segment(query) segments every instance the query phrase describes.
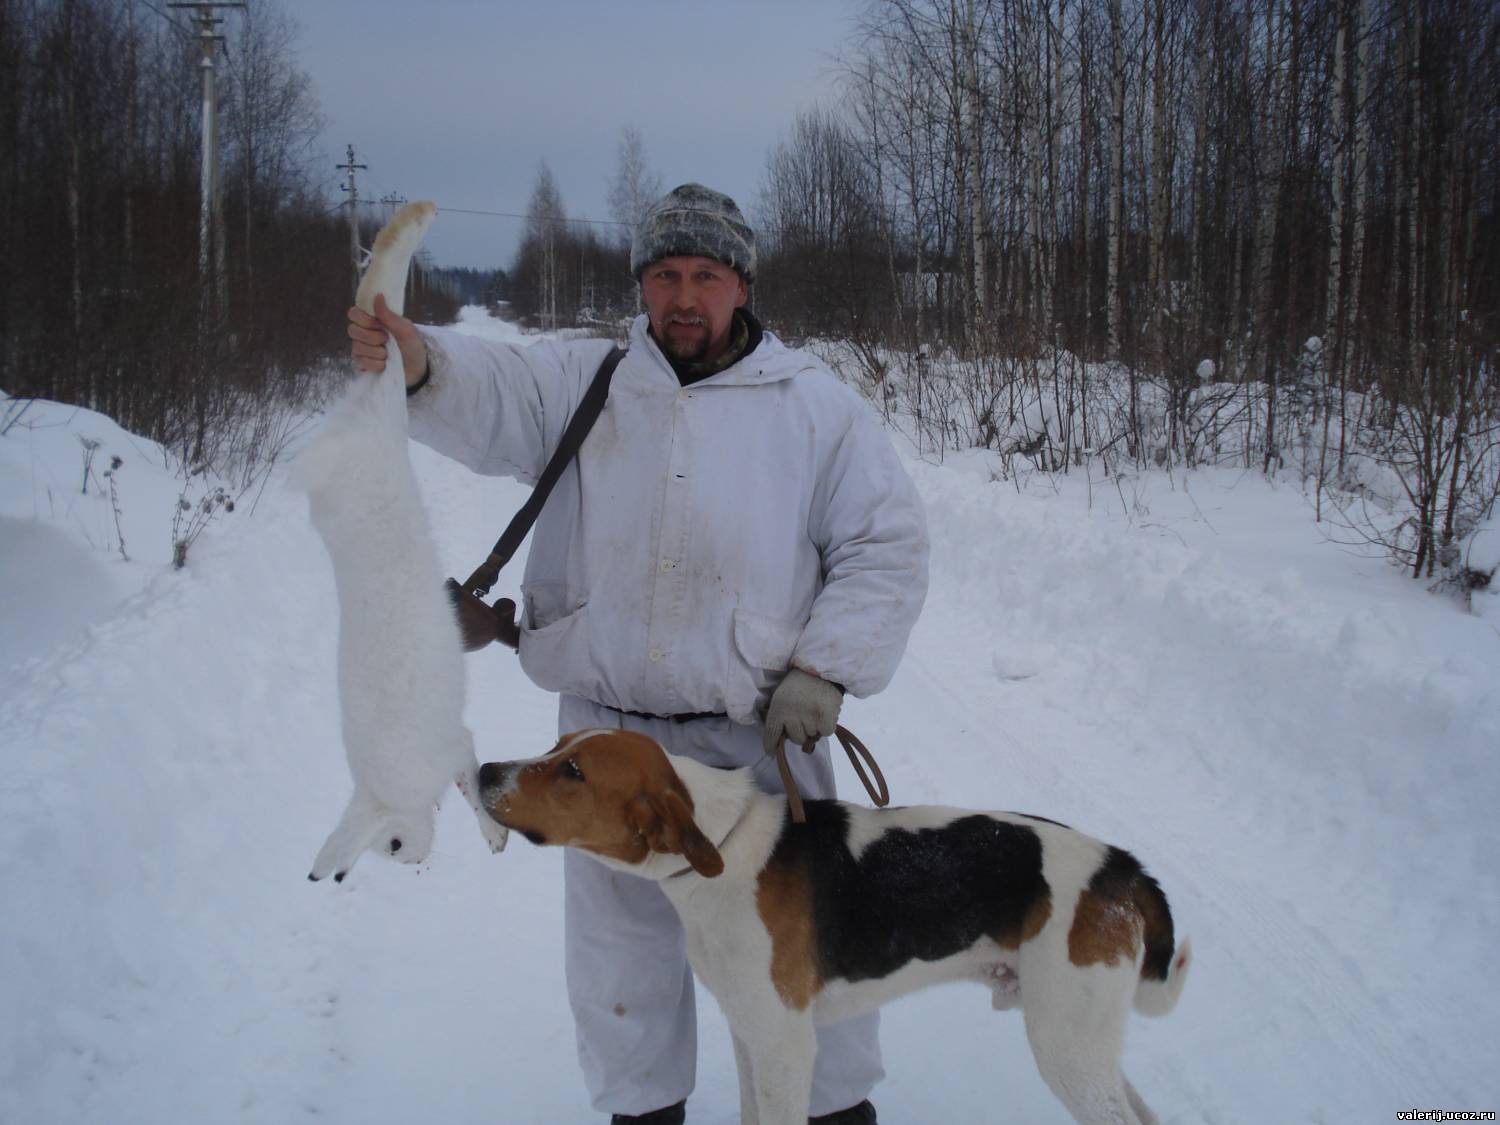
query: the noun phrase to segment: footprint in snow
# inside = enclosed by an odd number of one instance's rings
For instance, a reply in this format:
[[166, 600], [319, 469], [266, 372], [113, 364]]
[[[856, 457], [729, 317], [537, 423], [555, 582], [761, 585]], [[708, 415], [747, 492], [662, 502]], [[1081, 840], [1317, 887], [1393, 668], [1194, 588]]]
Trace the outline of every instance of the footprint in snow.
[[992, 666], [997, 678], [1005, 682], [1018, 682], [1030, 679], [1038, 675], [1041, 669], [1041, 662], [1035, 653], [1013, 653], [995, 652], [992, 657]]

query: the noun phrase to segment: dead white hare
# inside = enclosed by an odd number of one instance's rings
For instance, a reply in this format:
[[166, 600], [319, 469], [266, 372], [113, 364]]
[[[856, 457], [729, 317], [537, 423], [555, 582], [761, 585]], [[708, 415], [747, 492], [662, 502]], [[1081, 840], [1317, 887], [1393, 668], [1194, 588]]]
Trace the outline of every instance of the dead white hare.
[[[448, 786], [456, 782], [476, 812], [480, 829], [494, 852], [503, 849], [506, 831], [478, 810], [476, 762], [472, 739], [462, 720], [465, 685], [462, 646], [409, 456], [404, 374], [395, 348], [383, 374], [357, 377], [331, 411], [327, 423], [299, 459], [296, 476], [309, 497], [311, 519], [333, 562], [339, 609], [338, 676], [343, 740], [355, 789], [342, 817], [315, 859], [309, 877], [341, 880], [365, 849], [375, 849], [406, 863], [422, 862], [431, 851], [436, 807]], [[370, 313], [379, 294], [396, 313], [402, 312], [408, 263], [437, 210], [430, 202], [405, 205], [381, 231], [355, 302]]]

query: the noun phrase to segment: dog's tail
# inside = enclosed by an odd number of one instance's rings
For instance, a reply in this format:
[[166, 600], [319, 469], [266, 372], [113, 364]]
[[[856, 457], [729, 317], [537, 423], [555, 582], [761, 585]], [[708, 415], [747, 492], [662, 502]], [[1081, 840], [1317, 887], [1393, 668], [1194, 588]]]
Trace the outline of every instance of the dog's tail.
[[1176, 1005], [1190, 969], [1192, 956], [1191, 943], [1185, 938], [1174, 947], [1174, 928], [1170, 910], [1165, 896], [1155, 879], [1142, 870], [1135, 882], [1133, 898], [1144, 928], [1144, 956], [1133, 1004], [1135, 1010], [1143, 1015], [1157, 1017], [1170, 1013]]

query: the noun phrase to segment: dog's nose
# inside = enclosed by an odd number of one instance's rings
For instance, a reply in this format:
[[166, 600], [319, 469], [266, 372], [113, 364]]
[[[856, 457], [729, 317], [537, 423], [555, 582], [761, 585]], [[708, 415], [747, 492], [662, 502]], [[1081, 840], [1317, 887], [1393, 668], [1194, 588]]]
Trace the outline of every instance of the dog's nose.
[[478, 776], [481, 787], [488, 788], [499, 784], [503, 779], [505, 772], [504, 766], [500, 763], [488, 762], [480, 766]]

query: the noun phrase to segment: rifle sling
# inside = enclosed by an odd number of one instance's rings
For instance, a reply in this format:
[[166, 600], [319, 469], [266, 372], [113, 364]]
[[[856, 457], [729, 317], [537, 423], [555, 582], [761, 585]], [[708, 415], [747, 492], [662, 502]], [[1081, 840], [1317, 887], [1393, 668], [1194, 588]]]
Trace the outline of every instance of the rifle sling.
[[613, 373], [627, 350], [615, 345], [605, 358], [568, 423], [557, 448], [543, 471], [526, 502], [511, 520], [485, 561], [469, 578], [462, 589], [483, 599], [498, 580], [500, 570], [512, 557], [536, 521], [552, 490], [569, 463], [575, 456], [603, 409]]

